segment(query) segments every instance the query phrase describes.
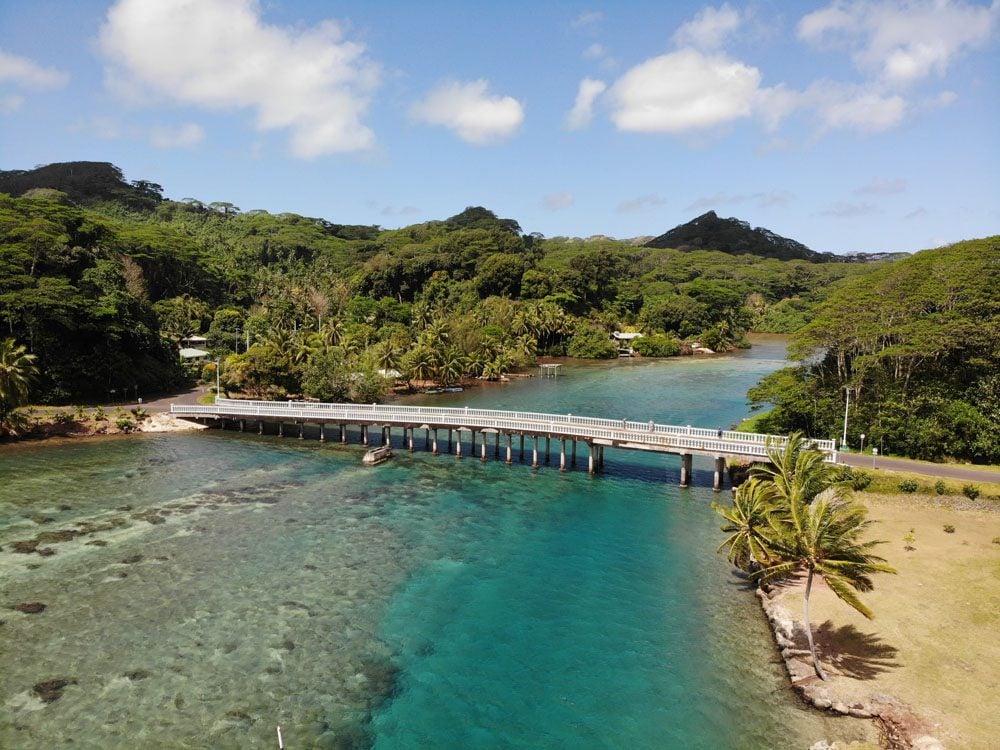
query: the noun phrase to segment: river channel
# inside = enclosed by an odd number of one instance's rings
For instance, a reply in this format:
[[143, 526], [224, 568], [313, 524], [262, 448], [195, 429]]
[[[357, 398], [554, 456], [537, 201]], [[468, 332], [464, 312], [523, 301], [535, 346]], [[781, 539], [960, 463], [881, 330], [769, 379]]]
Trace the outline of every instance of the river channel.
[[[539, 468], [488, 460], [398, 449], [390, 463], [363, 468], [355, 431], [350, 445], [215, 430], [1, 447], [0, 455], [0, 748], [276, 748], [280, 724], [286, 748], [805, 748], [818, 739], [850, 736], [852, 725], [805, 710], [792, 695], [754, 594], [715, 550], [722, 538], [711, 501], [729, 498], [711, 491], [710, 463], [695, 463], [695, 487], [679, 489], [679, 458], [607, 450], [604, 474], [591, 478], [585, 464], [561, 474], [557, 463]], [[729, 356], [566, 365], [558, 379], [531, 378], [408, 402], [520, 409], [727, 428], [746, 414], [745, 391], [785, 359], [781, 340], [760, 338], [753, 349]], [[34, 614], [13, 609], [24, 602], [46, 605]], [[54, 693], [33, 688], [57, 680]]]

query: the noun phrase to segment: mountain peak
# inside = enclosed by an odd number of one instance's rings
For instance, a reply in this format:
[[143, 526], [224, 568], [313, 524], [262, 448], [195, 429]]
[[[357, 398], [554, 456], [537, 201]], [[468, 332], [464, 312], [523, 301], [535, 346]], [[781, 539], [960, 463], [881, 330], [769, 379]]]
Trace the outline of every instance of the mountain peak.
[[645, 243], [644, 247], [661, 248], [673, 248], [684, 251], [704, 250], [715, 250], [736, 255], [747, 254], [784, 260], [800, 259], [815, 262], [825, 262], [833, 258], [827, 253], [819, 253], [794, 240], [783, 237], [763, 227], [752, 228], [748, 222], [734, 218], [721, 218], [711, 209], [687, 223], [680, 225]]

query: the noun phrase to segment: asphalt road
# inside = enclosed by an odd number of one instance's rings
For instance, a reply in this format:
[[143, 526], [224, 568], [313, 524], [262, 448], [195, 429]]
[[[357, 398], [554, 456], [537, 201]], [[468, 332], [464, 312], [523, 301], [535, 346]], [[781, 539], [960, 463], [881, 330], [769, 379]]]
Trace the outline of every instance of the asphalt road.
[[847, 453], [838, 453], [838, 463], [861, 468], [875, 468], [893, 471], [903, 471], [941, 478], [992, 483], [1000, 483], [1000, 472], [971, 469], [952, 464], [934, 464], [914, 461], [905, 459]]
[[[152, 413], [161, 412], [169, 412], [171, 403], [178, 404], [194, 404], [198, 403], [198, 399], [207, 389], [203, 386], [197, 386], [189, 390], [166, 396], [150, 401], [143, 400], [142, 407], [145, 411]], [[131, 408], [137, 404], [131, 403], [127, 406]]]

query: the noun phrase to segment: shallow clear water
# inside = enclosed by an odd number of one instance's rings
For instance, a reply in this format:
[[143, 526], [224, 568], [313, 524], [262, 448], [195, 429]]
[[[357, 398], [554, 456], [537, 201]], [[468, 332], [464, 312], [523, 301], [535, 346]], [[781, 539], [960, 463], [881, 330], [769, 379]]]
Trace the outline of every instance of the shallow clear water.
[[[605, 475], [528, 466], [489, 462], [398, 450], [393, 461], [373, 469], [360, 467], [361, 448], [304, 440], [215, 431], [0, 448], [0, 747], [277, 748], [275, 726], [281, 724], [287, 747], [466, 748], [709, 748], [802, 747], [830, 733], [824, 719], [801, 709], [790, 695], [758, 604], [715, 549], [720, 540], [707, 464], [691, 490], [677, 489], [678, 458], [608, 451]], [[724, 427], [745, 414], [745, 389], [782, 361], [781, 343], [764, 344], [747, 353], [725, 358], [567, 367], [565, 376], [425, 398], [428, 403], [511, 407]], [[56, 554], [17, 553], [13, 543], [64, 530], [80, 532], [68, 542], [55, 533], [37, 545]], [[53, 703], [42, 702], [31, 686], [52, 679], [72, 680]], [[27, 615], [11, 608], [20, 602], [44, 602], [45, 612]]]

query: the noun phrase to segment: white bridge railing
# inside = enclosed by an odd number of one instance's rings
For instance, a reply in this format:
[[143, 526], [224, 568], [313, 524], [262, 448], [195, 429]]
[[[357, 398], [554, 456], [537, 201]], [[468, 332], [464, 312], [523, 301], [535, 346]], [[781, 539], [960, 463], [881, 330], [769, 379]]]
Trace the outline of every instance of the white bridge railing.
[[[295, 421], [334, 422], [353, 424], [382, 424], [396, 426], [483, 430], [549, 435], [554, 438], [578, 439], [616, 447], [676, 453], [690, 451], [717, 455], [767, 457], [767, 445], [784, 446], [788, 439], [782, 436], [719, 430], [573, 415], [455, 407], [434, 407], [374, 404], [370, 405], [289, 401], [259, 401], [219, 398], [213, 405], [171, 405], [171, 411], [174, 415], [208, 418], [259, 418]], [[810, 444], [826, 454], [828, 462], [836, 459], [834, 440], [813, 440]]]

